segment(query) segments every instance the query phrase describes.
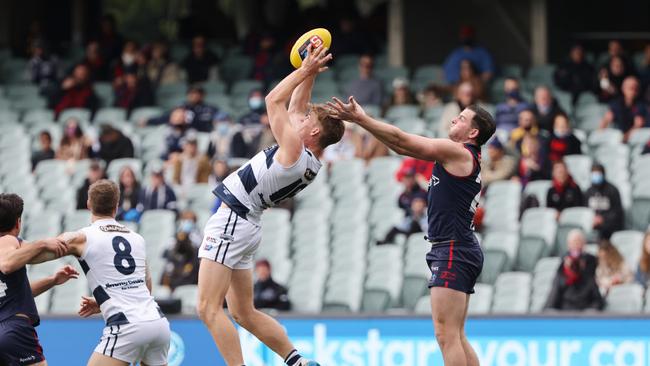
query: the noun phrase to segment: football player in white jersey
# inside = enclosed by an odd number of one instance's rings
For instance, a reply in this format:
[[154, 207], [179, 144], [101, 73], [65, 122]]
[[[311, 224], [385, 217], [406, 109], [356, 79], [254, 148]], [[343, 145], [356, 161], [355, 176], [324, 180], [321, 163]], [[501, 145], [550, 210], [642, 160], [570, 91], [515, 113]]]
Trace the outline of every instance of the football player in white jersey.
[[76, 256], [87, 278], [93, 298], [83, 297], [79, 314], [84, 317], [101, 312], [106, 324], [99, 343], [88, 361], [88, 366], [125, 366], [138, 363], [148, 366], [166, 366], [170, 340], [170, 330], [169, 323], [160, 310], [151, 293], [151, 279], [146, 265], [145, 242], [143, 237], [120, 224], [115, 219], [120, 193], [118, 185], [110, 180], [100, 180], [89, 187], [87, 204], [92, 214], [92, 224], [76, 232], [65, 233], [58, 237], [68, 244], [68, 253]]
[[325, 105], [310, 104], [311, 92], [317, 74], [326, 70], [326, 64], [332, 57], [325, 48], [311, 49], [300, 67], [280, 82], [266, 97], [266, 106], [272, 132], [278, 144], [259, 153], [237, 171], [229, 176], [213, 191], [222, 202], [216, 213], [207, 222], [199, 254], [202, 259], [199, 272], [199, 289], [198, 314], [209, 329], [220, 352], [228, 366], [239, 366], [244, 364], [238, 333], [223, 309], [223, 300], [227, 300], [228, 308], [235, 321], [254, 335], [281, 357], [288, 366], [319, 365], [302, 357], [290, 342], [284, 329], [276, 320], [254, 308], [253, 299], [253, 258], [261, 239], [260, 217], [263, 210], [295, 195], [313, 181], [322, 165], [318, 159], [325, 147], [340, 141], [344, 131], [343, 121], [330, 117]]

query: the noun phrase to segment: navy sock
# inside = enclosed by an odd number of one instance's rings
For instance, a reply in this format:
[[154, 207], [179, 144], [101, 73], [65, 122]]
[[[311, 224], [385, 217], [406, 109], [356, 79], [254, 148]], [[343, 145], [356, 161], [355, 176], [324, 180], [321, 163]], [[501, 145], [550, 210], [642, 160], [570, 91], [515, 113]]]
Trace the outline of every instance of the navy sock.
[[299, 366], [298, 362], [302, 359], [302, 356], [294, 349], [287, 355], [284, 361], [286, 365], [291, 366]]

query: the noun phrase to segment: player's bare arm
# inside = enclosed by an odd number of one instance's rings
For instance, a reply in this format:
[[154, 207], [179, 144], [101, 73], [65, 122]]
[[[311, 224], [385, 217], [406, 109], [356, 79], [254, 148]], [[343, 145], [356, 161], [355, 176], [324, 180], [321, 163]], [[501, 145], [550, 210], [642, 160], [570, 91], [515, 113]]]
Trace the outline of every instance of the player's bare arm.
[[151, 275], [148, 264], [147, 264], [145, 260], [145, 282], [146, 286], [148, 289], [150, 294], [152, 294], [152, 288], [153, 288], [152, 284], [152, 280]]
[[288, 111], [291, 116], [295, 115], [302, 116], [308, 111], [308, 105], [311, 100], [311, 96], [313, 87], [317, 74], [314, 74], [309, 76], [296, 87], [293, 92], [289, 104]]
[[[328, 102], [333, 117], [345, 120], [359, 125], [371, 133], [379, 140], [398, 154], [409, 156], [422, 160], [435, 161], [445, 164], [452, 163], [468, 163], [472, 164], [472, 155], [464, 148], [463, 144], [446, 139], [435, 139], [407, 133], [394, 126], [374, 119], [366, 114], [362, 107], [357, 103], [354, 97], [350, 97], [347, 104], [334, 97], [332, 102]], [[465, 118], [462, 114], [459, 118]]]
[[19, 243], [15, 237], [8, 235], [0, 238], [0, 270], [5, 274], [11, 273], [21, 268], [27, 264], [35, 264], [59, 258], [67, 254], [67, 247], [65, 243], [55, 238], [50, 238], [36, 241], [32, 243]]
[[279, 145], [279, 149], [276, 157], [279, 163], [285, 166], [289, 166], [296, 162], [300, 156], [303, 148], [303, 144], [296, 130], [290, 123], [290, 116], [287, 108], [287, 104], [290, 100], [296, 88], [309, 77], [313, 77], [319, 73], [328, 69], [325, 65], [332, 57], [324, 47], [319, 47], [308, 55], [300, 67], [285, 78], [267, 95], [265, 99], [269, 121], [272, 133]]
[[81, 257], [84, 251], [86, 243], [86, 235], [80, 231], [75, 232], [67, 232], [60, 234], [57, 238], [62, 241], [67, 245], [68, 249], [67, 255], [73, 255], [77, 257]]
[[73, 266], [67, 265], [60, 269], [53, 275], [36, 281], [30, 282], [30, 286], [32, 291], [33, 296], [36, 297], [52, 288], [52, 287], [63, 284], [71, 279], [78, 279], [79, 273]]

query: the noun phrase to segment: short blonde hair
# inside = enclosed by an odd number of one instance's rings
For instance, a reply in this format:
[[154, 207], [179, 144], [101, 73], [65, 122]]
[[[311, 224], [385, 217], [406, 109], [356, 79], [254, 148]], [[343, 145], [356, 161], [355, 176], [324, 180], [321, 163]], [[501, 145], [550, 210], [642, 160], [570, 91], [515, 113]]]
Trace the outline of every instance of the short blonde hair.
[[330, 115], [327, 107], [323, 104], [313, 104], [312, 107], [321, 125], [321, 130], [319, 138], [319, 146], [323, 149], [330, 145], [337, 143], [342, 139], [345, 129], [345, 127], [342, 120], [334, 118]]

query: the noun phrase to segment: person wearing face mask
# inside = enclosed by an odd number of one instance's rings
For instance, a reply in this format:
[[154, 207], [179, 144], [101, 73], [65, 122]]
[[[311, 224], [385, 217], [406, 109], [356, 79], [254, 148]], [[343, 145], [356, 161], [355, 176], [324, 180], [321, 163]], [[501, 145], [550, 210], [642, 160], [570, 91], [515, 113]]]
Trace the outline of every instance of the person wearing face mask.
[[253, 89], [249, 94], [248, 99], [249, 112], [240, 117], [239, 122], [242, 126], [256, 125], [260, 124], [261, 115], [265, 112], [264, 96], [261, 90], [257, 89]]
[[506, 99], [504, 102], [497, 104], [495, 111], [495, 120], [497, 125], [497, 129], [509, 132], [516, 128], [518, 124], [518, 119], [519, 113], [525, 109], [529, 108], [528, 104], [523, 98], [520, 93], [520, 88], [519, 81], [514, 78], [506, 78], [504, 82], [504, 91]]
[[186, 111], [182, 108], [175, 108], [171, 114], [168, 123], [169, 127], [169, 131], [165, 138], [166, 148], [165, 152], [161, 155], [161, 159], [167, 160], [170, 154], [182, 152], [181, 139], [186, 136], [187, 133], [191, 131], [189, 123], [187, 119]]
[[575, 229], [570, 231], [567, 237], [568, 252], [563, 257], [552, 285], [550, 293], [544, 308], [548, 310], [567, 310], [571, 311], [594, 310], [602, 310], [605, 304], [596, 282], [596, 269], [598, 265], [598, 261], [596, 257], [584, 251], [586, 240], [583, 232], [579, 229]]
[[623, 230], [624, 222], [624, 211], [621, 201], [620, 194], [617, 188], [606, 180], [605, 169], [603, 165], [596, 163], [592, 166], [591, 173], [591, 182], [592, 184], [585, 194], [585, 205], [595, 211], [596, 215], [594, 216], [593, 227], [598, 234], [600, 238], [607, 239], [616, 231]]
[[138, 46], [134, 41], [128, 41], [123, 45], [122, 53], [119, 59], [115, 61], [112, 67], [112, 77], [114, 83], [122, 81], [122, 77], [127, 73], [137, 73], [139, 66], [137, 62]]
[[198, 254], [198, 248], [202, 238], [196, 224], [196, 215], [191, 211], [184, 211], [181, 215], [178, 230], [176, 234], [174, 243], [172, 248], [165, 251], [163, 255], [167, 262], [160, 282], [161, 285], [169, 287], [172, 291], [178, 286], [198, 283], [198, 269], [199, 265]]
[[539, 128], [547, 132], [552, 132], [554, 119], [559, 114], [564, 112], [553, 96], [550, 89], [545, 86], [540, 86], [535, 89], [534, 97], [534, 101], [531, 106], [531, 109], [535, 115]]
[[574, 135], [571, 129], [567, 114], [561, 113], [554, 118], [552, 134], [548, 142], [549, 161], [554, 162], [562, 160], [565, 155], [581, 154], [582, 153], [580, 140]]
[[481, 78], [484, 82], [488, 82], [493, 76], [495, 71], [495, 67], [492, 56], [487, 49], [481, 46], [477, 45], [476, 38], [476, 32], [474, 28], [470, 26], [463, 26], [460, 30], [459, 36], [461, 45], [452, 51], [447, 57], [444, 63], [444, 70], [446, 79], [449, 84], [454, 84], [458, 82], [460, 78], [461, 64], [463, 60], [468, 60], [474, 64]]

